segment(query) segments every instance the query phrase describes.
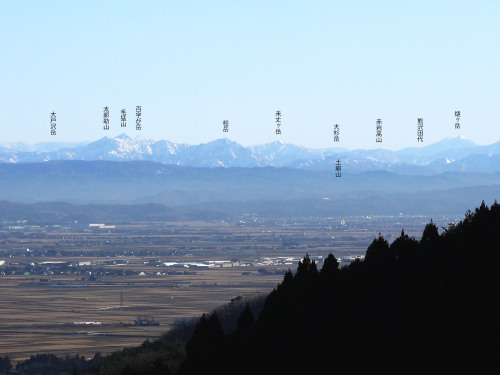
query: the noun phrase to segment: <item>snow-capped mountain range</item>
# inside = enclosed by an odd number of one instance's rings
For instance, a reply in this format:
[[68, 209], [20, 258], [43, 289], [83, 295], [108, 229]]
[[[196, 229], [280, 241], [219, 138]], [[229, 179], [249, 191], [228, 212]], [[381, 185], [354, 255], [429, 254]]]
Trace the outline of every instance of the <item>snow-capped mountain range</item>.
[[74, 144], [62, 143], [44, 143], [29, 145], [23, 143], [7, 144], [0, 144], [0, 163], [39, 162], [57, 160], [78, 160], [93, 161], [97, 160], [122, 161], [143, 160], [183, 166], [200, 167], [285, 167], [316, 170], [335, 170], [336, 161], [341, 160], [342, 168], [354, 172], [361, 172], [371, 170], [384, 170], [406, 174], [430, 174], [451, 171], [491, 172], [500, 170], [500, 142], [485, 146], [480, 146], [462, 137], [446, 138], [436, 143], [419, 148], [413, 147], [395, 151], [382, 149], [368, 150], [350, 150], [338, 148], [315, 150], [278, 141], [256, 146], [244, 147], [233, 141], [222, 139], [199, 145], [179, 144], [163, 140], [157, 141], [138, 137], [132, 138], [124, 134], [116, 137], [105, 137], [94, 142]]

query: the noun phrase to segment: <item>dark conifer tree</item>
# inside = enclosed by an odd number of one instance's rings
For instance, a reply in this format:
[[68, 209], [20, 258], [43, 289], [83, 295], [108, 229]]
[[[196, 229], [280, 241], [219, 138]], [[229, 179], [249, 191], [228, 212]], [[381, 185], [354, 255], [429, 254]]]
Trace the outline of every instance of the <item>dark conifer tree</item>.
[[368, 247], [366, 252], [365, 259], [367, 263], [380, 264], [388, 262], [393, 259], [390, 250], [388, 242], [384, 239], [380, 232], [379, 235]]
[[282, 283], [279, 284], [275, 290], [277, 290], [281, 292], [286, 292], [284, 293], [291, 291], [293, 288], [293, 279], [294, 277], [292, 272], [289, 268], [285, 273]]
[[390, 246], [391, 256], [398, 260], [405, 261], [412, 259], [417, 255], [417, 251], [419, 244], [413, 237], [409, 237], [404, 231], [404, 228], [400, 235]]
[[421, 240], [419, 241], [423, 244], [427, 244], [433, 241], [437, 241], [439, 237], [439, 234], [437, 226], [433, 223], [432, 218], [430, 222], [430, 223], [427, 224], [424, 229]]
[[238, 329], [238, 330], [242, 335], [247, 336], [251, 334], [255, 329], [255, 320], [252, 312], [248, 303], [247, 303], [244, 309], [241, 313], [237, 321]]
[[322, 277], [328, 277], [330, 278], [336, 276], [339, 270], [339, 264], [337, 260], [332, 253], [328, 253], [330, 254], [324, 260], [322, 268], [320, 272], [320, 273]]
[[302, 261], [299, 261], [297, 269], [296, 277], [303, 277], [315, 276], [317, 273], [317, 266], [315, 261], [310, 259], [310, 257], [308, 253], [306, 253], [306, 254]]
[[191, 338], [186, 345], [186, 350], [187, 358], [182, 369], [188, 373], [200, 373], [203, 371], [209, 373], [217, 373], [216, 368], [216, 364], [224, 361], [224, 333], [219, 319], [216, 312], [214, 311], [207, 319], [204, 313], [197, 325]]

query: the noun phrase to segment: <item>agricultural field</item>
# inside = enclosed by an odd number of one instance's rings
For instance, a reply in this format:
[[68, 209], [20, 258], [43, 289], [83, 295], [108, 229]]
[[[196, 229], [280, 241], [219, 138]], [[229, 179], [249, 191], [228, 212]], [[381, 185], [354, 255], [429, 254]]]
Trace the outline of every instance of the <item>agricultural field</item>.
[[[76, 281], [60, 275], [51, 279], [56, 285], [41, 285], [37, 276], [16, 276], [0, 278], [1, 303], [0, 308], [0, 352], [20, 360], [34, 353], [80, 354], [90, 358], [97, 352], [105, 353], [128, 346], [135, 346], [147, 339], [157, 337], [164, 332], [179, 318], [190, 318], [211, 310], [215, 307], [228, 302], [236, 296], [271, 290], [280, 280], [279, 275], [243, 277], [240, 269], [236, 268], [208, 269], [194, 275], [111, 277], [110, 280], [90, 282], [83, 286], [76, 286]], [[138, 318], [151, 321], [160, 325], [134, 325]], [[58, 286], [57, 283], [67, 283], [74, 286]]]
[[[364, 254], [366, 248], [380, 231], [390, 240], [396, 238], [402, 229], [418, 238], [428, 219], [419, 217], [360, 218], [275, 221], [261, 221], [250, 218], [229, 222], [149, 223], [108, 223], [100, 226], [78, 223], [72, 226], [35, 226], [24, 223], [4, 223], [0, 232], [0, 353], [19, 361], [35, 353], [78, 354], [92, 358], [96, 352], [106, 353], [158, 337], [181, 319], [189, 319], [227, 303], [237, 296], [249, 296], [270, 292], [281, 280], [287, 268], [293, 269], [307, 251], [318, 263], [331, 251], [344, 265]], [[441, 218], [442, 225], [446, 225], [453, 218]]]

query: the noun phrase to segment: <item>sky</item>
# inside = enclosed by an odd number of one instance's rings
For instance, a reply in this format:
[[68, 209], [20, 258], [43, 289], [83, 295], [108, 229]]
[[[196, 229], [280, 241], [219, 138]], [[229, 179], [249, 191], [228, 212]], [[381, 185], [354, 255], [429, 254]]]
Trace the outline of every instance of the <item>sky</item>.
[[[494, 1], [121, 1], [4, 1], [0, 6], [0, 105], [2, 113], [0, 142], [80, 142], [121, 134], [182, 143], [199, 144], [226, 137], [245, 146], [267, 143], [277, 140], [313, 148], [337, 147], [398, 149], [431, 144], [447, 137], [462, 136], [479, 144], [490, 144], [500, 140], [499, 110], [500, 96], [500, 2]], [[103, 130], [103, 109], [107, 106], [110, 112], [110, 130]], [[135, 108], [141, 105], [141, 131], [135, 130]], [[417, 118], [423, 118], [423, 142], [417, 142]], [[56, 112], [56, 135], [50, 135], [50, 112]], [[382, 143], [376, 142], [376, 121], [382, 119]], [[281, 135], [276, 134], [275, 111], [281, 111]], [[121, 109], [127, 111], [127, 128], [120, 127]], [[333, 126], [339, 124], [339, 142], [334, 142]], [[461, 113], [459, 130], [455, 128], [457, 109]], [[223, 133], [223, 120], [229, 120], [229, 132]]]

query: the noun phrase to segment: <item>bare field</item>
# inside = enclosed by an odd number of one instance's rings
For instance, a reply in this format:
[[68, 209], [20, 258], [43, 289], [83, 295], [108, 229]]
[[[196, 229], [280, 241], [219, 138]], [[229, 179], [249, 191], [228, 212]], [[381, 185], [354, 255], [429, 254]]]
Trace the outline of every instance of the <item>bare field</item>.
[[[0, 354], [9, 355], [16, 361], [37, 353], [79, 354], [89, 358], [97, 352], [104, 354], [129, 346], [136, 346], [148, 338], [154, 338], [169, 330], [175, 319], [198, 316], [228, 302], [236, 296], [270, 292], [281, 280], [285, 269], [296, 269], [296, 264], [307, 252], [318, 261], [331, 252], [344, 264], [365, 253], [367, 247], [380, 231], [390, 241], [397, 237], [402, 229], [418, 238], [428, 218], [414, 217], [361, 217], [363, 218], [260, 221], [254, 217], [232, 222], [197, 222], [117, 224], [114, 228], [96, 229], [87, 224], [39, 226], [22, 223], [4, 223], [0, 231]], [[160, 326], [133, 325], [139, 316], [154, 319]], [[434, 220], [439, 225], [446, 225], [451, 219]]]
[[[282, 278], [278, 275], [254, 276], [241, 276], [242, 270], [235, 267], [231, 268], [208, 269], [188, 277], [181, 275], [149, 277], [145, 276], [121, 277], [114, 277], [107, 283], [89, 283], [87, 287], [56, 286], [40, 285], [38, 276], [30, 276], [0, 277], [0, 293], [2, 303], [0, 307], [0, 353], [7, 354], [17, 360], [25, 358], [30, 354], [52, 352], [50, 353], [79, 354], [90, 358], [97, 352], [105, 353], [128, 346], [138, 345], [148, 338], [154, 338], [167, 331], [176, 318], [189, 318], [207, 312], [239, 295], [247, 295], [256, 291], [269, 292]], [[132, 325], [138, 316], [147, 316], [158, 322], [160, 326], [140, 326]], [[123, 295], [123, 307], [119, 306]], [[57, 278], [61, 280], [71, 281], [61, 277]], [[82, 324], [92, 322], [99, 324]]]

